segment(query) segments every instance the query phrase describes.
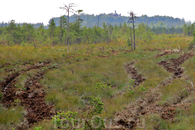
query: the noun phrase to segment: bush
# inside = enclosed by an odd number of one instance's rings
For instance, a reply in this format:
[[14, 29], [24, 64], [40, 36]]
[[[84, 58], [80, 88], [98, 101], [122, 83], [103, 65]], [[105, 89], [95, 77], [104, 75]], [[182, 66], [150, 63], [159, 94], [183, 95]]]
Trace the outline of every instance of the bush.
[[77, 112], [73, 112], [69, 111], [65, 113], [64, 111], [60, 113], [61, 112], [57, 112], [57, 116], [56, 114], [53, 118], [52, 116], [52, 123], [54, 123], [55, 127], [58, 128], [75, 129], [75, 126], [83, 127], [78, 129], [92, 129], [93, 125], [99, 124], [101, 124], [100, 126], [98, 125], [98, 128], [95, 129], [100, 130], [103, 128], [105, 128], [105, 125], [103, 119], [99, 116], [97, 115], [101, 114], [104, 108], [103, 106], [104, 104], [99, 100], [101, 99], [96, 97], [91, 96], [90, 98], [89, 96], [89, 103], [90, 109], [86, 112], [88, 113], [86, 117], [85, 117], [81, 115], [84, 121], [84, 126], [81, 126], [79, 125], [80, 121], [77, 115]]
[[144, 85], [140, 86], [139, 90], [142, 91], [146, 91], [146, 88], [144, 87], [142, 86]]
[[33, 129], [38, 130], [42, 130], [42, 127], [36, 127]]

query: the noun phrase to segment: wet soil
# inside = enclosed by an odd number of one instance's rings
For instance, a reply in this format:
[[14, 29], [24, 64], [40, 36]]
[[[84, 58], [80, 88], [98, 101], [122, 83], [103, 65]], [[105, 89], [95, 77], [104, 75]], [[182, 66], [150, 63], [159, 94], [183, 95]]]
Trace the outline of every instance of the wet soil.
[[15, 96], [16, 90], [15, 86], [16, 80], [16, 79], [20, 74], [28, 71], [32, 69], [39, 69], [49, 64], [51, 62], [49, 61], [45, 61], [42, 63], [36, 63], [35, 65], [31, 65], [27, 67], [28, 68], [19, 72], [15, 72], [12, 74], [8, 75], [8, 76], [4, 81], [0, 83], [0, 87], [3, 93], [3, 98], [1, 103], [6, 107], [10, 107], [12, 103], [13, 103], [16, 98], [16, 94]]
[[[159, 99], [161, 98], [161, 94], [158, 86], [157, 88], [155, 88], [151, 89], [144, 94], [144, 96], [140, 96], [137, 100], [130, 105], [126, 106], [124, 111], [117, 112], [115, 115], [115, 124], [109, 129], [121, 129], [132, 130], [142, 128], [142, 125], [140, 119], [141, 116], [152, 114], [158, 114], [163, 119], [173, 121], [174, 118], [177, 113], [176, 112], [176, 108], [179, 108], [186, 109], [190, 106], [191, 102], [181, 102], [190, 95], [194, 89], [193, 87], [186, 88], [186, 92], [187, 91], [189, 95], [182, 94], [176, 97], [175, 101], [171, 103], [166, 103], [163, 105], [159, 105]], [[188, 52], [190, 53], [185, 53], [181, 56], [177, 58], [171, 59], [167, 61], [162, 61], [158, 64], [160, 65], [164, 65], [162, 66], [169, 72], [174, 73], [173, 77], [178, 77], [179, 79], [184, 71], [179, 65], [180, 65], [185, 61], [191, 57], [194, 56], [193, 52]], [[133, 66], [134, 62], [131, 63], [126, 65], [125, 67], [128, 73], [129, 74], [134, 75], [138, 75], [135, 73], [137, 73]]]
[[149, 91], [145, 94], [144, 98], [141, 97], [137, 100], [127, 107], [126, 107], [124, 111], [118, 112], [115, 115], [115, 123], [112, 127], [111, 129], [119, 128], [128, 130], [132, 130], [141, 128], [142, 126], [140, 118], [142, 116], [152, 114], [158, 114], [163, 119], [172, 121], [174, 118], [176, 114], [176, 108], [178, 108], [187, 109], [190, 105], [190, 103], [186, 103], [180, 102], [184, 99], [180, 98], [177, 103], [173, 104], [171, 104], [159, 105], [158, 102], [160, 98], [160, 94], [158, 89], [154, 89], [150, 91]]
[[190, 53], [185, 53], [181, 56], [177, 58], [173, 58], [169, 60], [162, 61], [158, 64], [161, 65], [169, 72], [173, 73], [174, 75], [174, 77], [181, 78], [181, 77], [184, 72], [183, 68], [180, 67], [179, 65], [180, 65], [185, 62], [185, 61], [191, 57], [195, 56], [194, 55], [194, 53], [192, 52], [188, 52]]
[[[45, 71], [41, 71], [39, 72], [35, 75], [25, 82], [25, 88], [26, 89], [17, 91], [17, 98], [19, 98], [21, 102], [21, 105], [25, 107], [27, 112], [27, 113], [24, 117], [25, 119], [23, 123], [19, 126], [17, 128], [18, 130], [28, 128], [32, 126], [33, 124], [38, 122], [44, 119], [51, 119], [51, 116], [55, 114], [54, 107], [55, 106], [50, 106], [46, 104], [45, 99], [45, 92], [42, 85], [39, 82], [39, 80], [42, 79], [44, 74], [47, 70]], [[52, 69], [54, 67], [52, 67], [48, 69]]]
[[[26, 72], [32, 69], [38, 69], [38, 70], [49, 65], [51, 61], [47, 60], [48, 61], [40, 62], [39, 62], [33, 65], [27, 65], [27, 68], [22, 70], [18, 72], [15, 72], [9, 75], [8, 76], [5, 80], [0, 83], [0, 87], [3, 93], [3, 97], [1, 103], [4, 107], [8, 107], [15, 106], [19, 103], [13, 102], [17, 99], [19, 99], [21, 101], [21, 105], [24, 106], [25, 106], [27, 113], [24, 117], [25, 117], [25, 121], [20, 125], [22, 126], [18, 126], [17, 129], [28, 129], [31, 125], [32, 124], [41, 120], [46, 119], [51, 117], [50, 115], [52, 114], [51, 111], [53, 107], [54, 106], [48, 106], [45, 102], [44, 96], [45, 94], [44, 90], [42, 89], [42, 85], [37, 82], [42, 78], [45, 71], [41, 71], [39, 72], [34, 76], [28, 80], [27, 80], [25, 84], [25, 88], [21, 89], [17, 89], [15, 85], [17, 81], [16, 81], [18, 76], [19, 77], [21, 74]], [[50, 67], [47, 69], [51, 69], [54, 67]]]
[[126, 63], [125, 68], [127, 72], [127, 74], [130, 74], [131, 75], [133, 80], [134, 80], [134, 87], [139, 85], [140, 84], [144, 81], [145, 81], [145, 78], [141, 77], [143, 76], [137, 73], [139, 72], [134, 68], [134, 62], [132, 62], [127, 64]]

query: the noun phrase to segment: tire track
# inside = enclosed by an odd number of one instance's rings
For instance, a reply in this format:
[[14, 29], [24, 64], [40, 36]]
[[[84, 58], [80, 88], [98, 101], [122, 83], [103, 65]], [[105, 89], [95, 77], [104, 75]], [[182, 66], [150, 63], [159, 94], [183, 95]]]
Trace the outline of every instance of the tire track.
[[140, 84], [144, 81], [145, 81], [145, 78], [141, 77], [143, 76], [139, 74], [138, 73], [134, 66], [134, 62], [132, 62], [127, 64], [126, 63], [125, 68], [127, 72], [127, 74], [131, 75], [133, 80], [134, 80], [134, 87], [138, 86]]
[[175, 78], [178, 77], [176, 78], [181, 78], [183, 73], [184, 73], [183, 67], [182, 69], [180, 66], [178, 65], [180, 65], [186, 61], [188, 59], [194, 56], [194, 53], [192, 52], [188, 52], [190, 53], [185, 53], [181, 56], [177, 58], [173, 58], [169, 60], [162, 61], [158, 64], [161, 65], [169, 72], [173, 73], [173, 77]]
[[43, 88], [44, 86], [39, 83], [39, 80], [42, 79], [44, 74], [49, 70], [55, 68], [55, 65], [54, 67], [50, 67], [44, 71], [41, 71], [37, 72], [37, 74], [31, 77], [30, 78], [30, 79], [25, 82], [25, 90], [20, 91], [17, 95], [17, 98], [19, 98], [21, 102], [21, 105], [24, 106], [27, 112], [27, 114], [23, 117], [25, 118], [21, 125], [17, 127], [17, 130], [27, 129], [31, 127], [32, 127], [33, 124], [43, 120], [44, 119], [51, 119], [51, 116], [57, 113], [54, 112], [54, 107], [52, 106], [47, 105], [45, 101], [45, 92]]
[[36, 63], [35, 65], [31, 65], [26, 69], [24, 71], [24, 69], [18, 72], [12, 73], [14, 74], [8, 75], [8, 76], [4, 81], [0, 83], [0, 87], [3, 93], [3, 98], [1, 103], [6, 107], [10, 107], [16, 98], [16, 90], [15, 85], [17, 77], [19, 77], [21, 74], [26, 72], [32, 69], [39, 69], [46, 66], [50, 64], [50, 61], [45, 61], [41, 63]]
[[[146, 115], [154, 113], [160, 115], [162, 119], [168, 120], [172, 120], [176, 114], [176, 109], [177, 107], [186, 109], [191, 103], [183, 103], [182, 101], [190, 95], [194, 90], [193, 86], [189, 88], [187, 88], [187, 93], [188, 91], [189, 95], [182, 94], [178, 97], [176, 102], [172, 104], [165, 103], [164, 105], [159, 105], [158, 101], [159, 101], [161, 97], [161, 94], [159, 88], [160, 87], [154, 88], [145, 93], [144, 96], [139, 98], [134, 102], [126, 108], [126, 110], [119, 112], [118, 111], [115, 115], [114, 121], [115, 119], [115, 124], [113, 124], [111, 128], [107, 128], [110, 129], [123, 129], [132, 130], [138, 128], [140, 127], [138, 126], [142, 126], [140, 119], [140, 117]], [[169, 60], [173, 63], [172, 64], [167, 61], [161, 61], [158, 65], [163, 65], [164, 68], [169, 72], [173, 73], [173, 77], [176, 78], [181, 78], [184, 71], [179, 65], [181, 64], [194, 55], [193, 51], [188, 53], [185, 53], [181, 56], [177, 58]], [[133, 63], [131, 63], [125, 66], [127, 67], [128, 73], [131, 73], [133, 69], [132, 68]], [[134, 72], [133, 74], [137, 73], [133, 71]]]

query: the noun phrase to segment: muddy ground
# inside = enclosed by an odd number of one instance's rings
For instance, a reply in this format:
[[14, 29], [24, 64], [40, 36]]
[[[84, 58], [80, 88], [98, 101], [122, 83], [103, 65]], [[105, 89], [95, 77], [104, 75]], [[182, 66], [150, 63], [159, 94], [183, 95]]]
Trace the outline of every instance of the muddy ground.
[[[0, 87], [3, 93], [3, 97], [1, 102], [3, 106], [8, 108], [12, 106], [16, 106], [18, 104], [14, 101], [18, 98], [21, 102], [20, 105], [25, 107], [27, 113], [24, 117], [24, 120], [22, 124], [15, 129], [27, 129], [31, 127], [31, 125], [41, 120], [51, 118], [51, 117], [54, 113], [52, 110], [53, 106], [48, 106], [45, 102], [45, 97], [44, 99], [45, 93], [43, 89], [42, 90], [43, 86], [39, 83], [38, 83], [41, 78], [43, 78], [43, 76], [46, 71], [42, 71], [40, 69], [48, 66], [52, 62], [48, 60], [46, 61], [37, 63], [33, 65], [28, 65], [26, 69], [22, 69], [22, 71], [11, 73], [13, 74], [8, 75], [8, 76], [4, 81], [0, 83]], [[33, 69], [34, 69], [40, 70], [39, 72], [28, 80], [26, 81], [24, 89], [17, 89], [15, 85], [17, 81], [17, 78], [22, 74]], [[47, 70], [54, 68], [49, 66]]]
[[[111, 128], [109, 129], [121, 129], [132, 130], [138, 128], [138, 129], [142, 127], [141, 120], [140, 122], [140, 117], [150, 114], [159, 114], [162, 119], [171, 121], [173, 120], [175, 115], [176, 115], [176, 108], [178, 108], [187, 109], [190, 105], [192, 103], [185, 103], [181, 102], [189, 95], [181, 94], [181, 95], [177, 97], [176, 101], [172, 104], [168, 103], [166, 103], [163, 105], [159, 105], [158, 101], [159, 101], [161, 97], [161, 93], [158, 87], [157, 88], [151, 89], [138, 99], [130, 105], [126, 107], [125, 111], [117, 112], [115, 115], [115, 122]], [[181, 77], [184, 72], [184, 70], [178, 65], [180, 65], [188, 59], [193, 56], [194, 56], [194, 52], [188, 52], [190, 53], [185, 53], [179, 57], [177, 58], [171, 59], [167, 61], [162, 61], [158, 64], [161, 65], [169, 72], [173, 73], [173, 78], [181, 78]], [[133, 66], [133, 62], [131, 63], [126, 65], [126, 68], [127, 72], [137, 76], [133, 76], [132, 75], [132, 79], [134, 79], [137, 85], [145, 80], [140, 75], [139, 77], [141, 78], [135, 78], [138, 77], [137, 72]], [[194, 90], [193, 86], [186, 89], [190, 95]]]
[[180, 67], [179, 65], [180, 65], [190, 58], [190, 57], [194, 56], [194, 53], [192, 52], [188, 53], [185, 53], [181, 56], [177, 58], [171, 58], [173, 59], [162, 61], [158, 64], [161, 65], [169, 72], [173, 73], [174, 75], [174, 77], [182, 78], [181, 77], [184, 71], [183, 68]]
[[140, 84], [144, 81], [145, 81], [145, 77], [144, 79], [141, 74], [138, 74], [138, 72], [135, 68], [134, 66], [134, 62], [132, 62], [127, 64], [126, 63], [125, 68], [127, 72], [127, 74], [131, 75], [131, 77], [134, 81], [134, 87], [138, 86]]
[[[24, 106], [27, 112], [24, 117], [24, 121], [17, 128], [18, 130], [31, 128], [33, 124], [38, 122], [44, 119], [51, 119], [51, 116], [55, 114], [54, 106], [50, 106], [46, 104], [45, 99], [45, 95], [44, 86], [39, 83], [39, 80], [42, 79], [46, 71], [55, 68], [50, 66], [51, 60], [46, 61], [37, 63], [33, 65], [29, 65], [27, 62], [22, 65], [28, 65], [27, 69], [24, 69], [18, 72], [15, 70], [10, 69], [9, 72], [12, 71], [13, 73], [9, 75], [4, 81], [0, 83], [0, 87], [3, 93], [3, 98], [1, 103], [2, 103], [4, 107], [9, 107], [17, 104], [13, 101], [17, 99], [21, 100], [21, 105]], [[171, 120], [174, 118], [176, 107], [186, 108], [191, 104], [189, 103], [184, 104], [180, 102], [185, 98], [185, 96], [178, 99], [178, 101], [174, 104], [166, 104], [163, 106], [159, 106], [158, 102], [161, 96], [158, 88], [150, 90], [144, 94], [144, 96], [140, 98], [133, 103], [129, 106], [124, 111], [116, 113], [115, 116], [116, 124], [113, 124], [112, 129], [133, 129], [137, 128], [141, 125], [140, 122], [140, 116], [142, 116], [153, 113], [159, 114], [163, 119], [167, 120]], [[191, 52], [189, 53], [185, 53], [180, 57], [160, 62], [159, 65], [163, 66], [167, 71], [173, 73], [173, 78], [181, 78], [184, 71], [179, 65], [180, 65], [195, 54]], [[134, 61], [125, 65], [125, 68], [127, 72], [131, 77], [134, 81], [134, 87], [138, 86], [147, 79], [142, 77], [138, 72], [138, 71], [134, 66]], [[32, 69], [40, 70], [36, 74], [28, 79], [25, 83], [24, 89], [17, 89], [15, 85], [17, 80], [16, 79], [22, 74]], [[131, 52], [131, 50], [127, 50], [123, 49], [118, 51], [111, 50], [112, 55], [117, 55], [117, 52], [122, 51], [127, 52]], [[1, 66], [0, 65], [0, 69], [10, 65], [12, 65], [8, 63]], [[160, 54], [156, 57], [162, 56], [168, 54], [172, 54], [165, 52], [162, 54]], [[45, 71], [41, 71], [40, 69], [47, 66], [49, 67]], [[100, 56], [101, 58], [105, 58], [110, 56]], [[188, 89], [189, 93], [193, 89]], [[64, 59], [71, 58], [69, 57]]]

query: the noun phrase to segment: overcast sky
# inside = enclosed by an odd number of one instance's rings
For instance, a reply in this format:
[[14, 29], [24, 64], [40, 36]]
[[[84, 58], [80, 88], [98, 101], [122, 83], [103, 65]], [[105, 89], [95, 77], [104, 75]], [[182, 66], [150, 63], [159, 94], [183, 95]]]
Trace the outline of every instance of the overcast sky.
[[117, 13], [120, 13], [124, 16], [127, 16], [127, 12], [132, 10], [133, 11], [139, 16], [144, 15], [152, 16], [156, 15], [167, 16], [171, 16], [175, 18], [184, 18], [185, 20], [189, 20], [193, 23], [195, 21], [194, 8], [194, 0], [161, 0], [163, 1], [157, 0], [114, 0], [116, 1], [110, 0], [1, 0], [0, 5], [0, 22], [8, 22], [13, 19], [18, 23], [18, 22], [23, 23], [23, 22], [32, 23], [43, 22], [45, 26], [46, 25], [47, 25], [50, 18], [54, 17], [58, 17], [65, 14], [64, 10], [58, 8], [64, 6], [64, 4], [74, 3], [78, 6], [74, 8], [76, 9], [75, 10], [81, 9], [85, 12], [83, 13], [91, 14], [95, 14], [106, 13], [106, 14], [114, 12], [116, 9]]

